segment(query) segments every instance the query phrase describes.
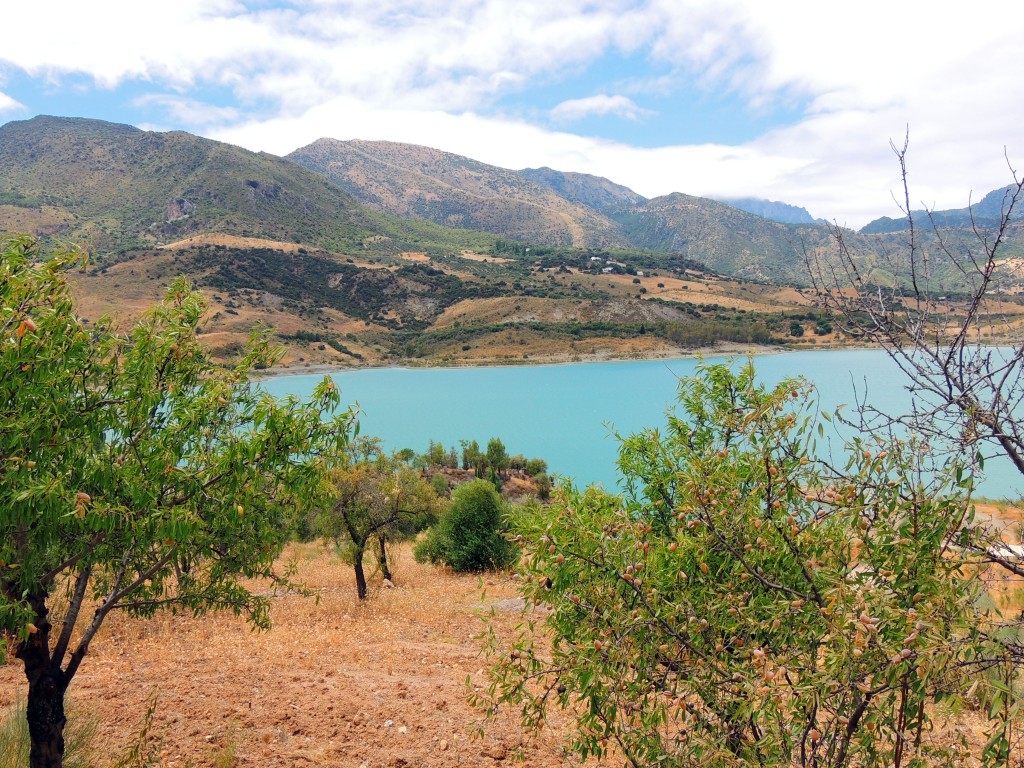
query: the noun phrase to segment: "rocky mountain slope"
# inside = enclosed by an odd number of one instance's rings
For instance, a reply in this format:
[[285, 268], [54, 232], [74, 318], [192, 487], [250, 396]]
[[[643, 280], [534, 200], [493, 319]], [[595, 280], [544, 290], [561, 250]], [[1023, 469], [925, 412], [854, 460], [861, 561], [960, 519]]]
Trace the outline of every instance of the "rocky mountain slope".
[[[1009, 186], [991, 191], [975, 203], [964, 208], [928, 211], [924, 210], [916, 210], [912, 212], [917, 227], [929, 228], [932, 222], [938, 227], [968, 228], [975, 224], [982, 227], [991, 227], [997, 225], [1009, 200], [1013, 187]], [[906, 231], [909, 225], [906, 217], [893, 218], [881, 217], [866, 225], [859, 231], [863, 234], [877, 234]], [[1017, 206], [1011, 215], [1015, 222], [1024, 220], [1024, 206]]]
[[428, 147], [380, 141], [345, 141], [323, 138], [286, 156], [289, 160], [321, 174], [365, 204], [382, 211], [407, 218], [424, 219], [444, 226], [483, 230], [517, 240], [555, 246], [598, 247], [626, 246], [616, 224], [594, 208], [560, 195], [551, 188], [512, 171]]
[[411, 144], [321, 139], [288, 155], [289, 159], [321, 173], [365, 204], [395, 215], [481, 229], [531, 244], [598, 248], [625, 247], [682, 253], [716, 271], [752, 279], [805, 283], [802, 264], [802, 244], [828, 241], [827, 229], [814, 223], [798, 229], [716, 201], [677, 193], [652, 200], [601, 177], [542, 168], [516, 171], [489, 165], [461, 156]]
[[[678, 193], [649, 200], [604, 178], [547, 169], [506, 170], [438, 150], [402, 144], [322, 140], [285, 159], [178, 132], [156, 133], [94, 120], [42, 117], [0, 125], [0, 233], [29, 232], [50, 242], [78, 242], [94, 255], [88, 270], [73, 276], [83, 315], [92, 319], [109, 312], [129, 321], [157, 299], [173, 276], [184, 274], [205, 291], [211, 305], [203, 336], [219, 357], [230, 360], [258, 322], [272, 326], [295, 364], [358, 364], [399, 360], [440, 363], [536, 361], [598, 356], [669, 354], [718, 342], [793, 343], [792, 323], [802, 324], [808, 338], [830, 333], [806, 291], [805, 254], [833, 258], [837, 242], [825, 225], [779, 223], [713, 200]], [[905, 274], [903, 233], [843, 233], [861, 271], [880, 285], [891, 285]], [[920, 244], [930, 252], [937, 290], [956, 296], [964, 280], [923, 232]], [[1024, 284], [1024, 226], [1016, 225], [1004, 248], [1015, 266], [997, 285], [1015, 290]], [[442, 226], [438, 221], [487, 228], [487, 232]], [[945, 240], [955, 247], [959, 233]]]

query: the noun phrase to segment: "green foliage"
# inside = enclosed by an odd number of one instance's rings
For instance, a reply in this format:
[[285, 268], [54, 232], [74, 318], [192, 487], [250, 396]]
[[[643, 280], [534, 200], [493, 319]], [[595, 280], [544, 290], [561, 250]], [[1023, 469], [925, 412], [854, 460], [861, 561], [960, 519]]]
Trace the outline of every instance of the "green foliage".
[[514, 563], [518, 556], [518, 550], [503, 537], [507, 506], [491, 483], [478, 478], [453, 490], [450, 507], [441, 516], [438, 524], [430, 529], [424, 539], [416, 545], [414, 552], [417, 561], [446, 564], [458, 572], [470, 572], [505, 568]]
[[[166, 298], [125, 335], [115, 333], [105, 321], [87, 329], [76, 315], [63, 272], [76, 258], [66, 253], [36, 264], [40, 254], [31, 239], [5, 242], [0, 253], [0, 539], [0, 631], [16, 638], [15, 654], [24, 661], [29, 681], [28, 710], [33, 713], [37, 683], [48, 674], [70, 683], [105, 617], [115, 609], [146, 617], [163, 608], [196, 614], [227, 608], [260, 628], [269, 626], [269, 599], [251, 591], [251, 580], [263, 578], [288, 584], [288, 578], [272, 569], [300, 511], [308, 506], [322, 475], [321, 457], [345, 448], [354, 414], [334, 415], [341, 398], [329, 379], [317, 387], [309, 403], [274, 398], [249, 381], [252, 369], [273, 359], [265, 341], [258, 338], [232, 371], [213, 366], [194, 334], [205, 307], [201, 297], [180, 280], [171, 285]], [[48, 618], [50, 600], [59, 593], [68, 603], [59, 634]], [[97, 601], [87, 626], [74, 633], [85, 600]], [[60, 716], [48, 722], [57, 729]]]
[[[529, 622], [510, 650], [492, 638], [492, 685], [479, 699], [493, 714], [503, 703], [518, 708], [527, 727], [540, 725], [551, 708], [568, 709], [577, 726], [570, 745], [580, 756], [617, 757], [634, 766], [903, 766], [962, 764], [966, 741], [932, 738], [932, 717], [962, 700], [982, 669], [996, 680], [1014, 676], [1006, 650], [993, 633], [998, 618], [983, 611], [981, 567], [987, 544], [971, 524], [970, 481], [954, 466], [928, 483], [920, 468], [921, 444], [854, 445], [841, 471], [814, 460], [814, 405], [807, 385], [788, 381], [770, 390], [757, 384], [750, 364], [735, 372], [722, 365], [706, 365], [680, 385], [680, 409], [662, 430], [651, 429], [623, 440], [619, 464], [628, 490], [623, 498], [592, 489], [560, 488], [552, 505], [521, 513], [512, 524], [525, 551], [523, 596], [550, 609], [542, 629]], [[1011, 685], [1004, 685], [987, 713], [993, 739], [979, 757], [987, 764], [1005, 764], [1015, 706]]]
[[546, 473], [548, 468], [546, 460], [539, 458], [535, 458], [527, 461], [525, 465], [525, 470], [528, 475], [535, 476]]
[[472, 469], [477, 478], [482, 478], [488, 467], [486, 454], [480, 448], [477, 440], [461, 440], [460, 444], [462, 448], [462, 469], [467, 470]]
[[435, 442], [431, 440], [428, 445], [427, 451], [423, 455], [423, 462], [427, 468], [440, 468], [448, 466], [449, 454], [444, 447], [443, 443], [439, 442]]
[[354, 566], [357, 594], [360, 599], [365, 599], [368, 593], [363, 566], [363, 556], [370, 542], [376, 539], [379, 549], [379, 563], [386, 569], [386, 542], [406, 539], [434, 524], [443, 503], [432, 484], [406, 463], [382, 453], [376, 438], [360, 438], [346, 451], [335, 457], [321, 496], [329, 503], [322, 507], [317, 518], [318, 531], [335, 540], [336, 546]]
[[138, 731], [114, 763], [114, 768], [151, 768], [162, 764], [161, 754], [164, 742], [163, 736], [154, 730], [154, 717], [157, 710], [158, 692], [154, 692], [150, 697]]
[[508, 470], [510, 465], [510, 458], [503, 443], [500, 438], [494, 437], [489, 440], [486, 451], [487, 463], [492, 471], [500, 475]]

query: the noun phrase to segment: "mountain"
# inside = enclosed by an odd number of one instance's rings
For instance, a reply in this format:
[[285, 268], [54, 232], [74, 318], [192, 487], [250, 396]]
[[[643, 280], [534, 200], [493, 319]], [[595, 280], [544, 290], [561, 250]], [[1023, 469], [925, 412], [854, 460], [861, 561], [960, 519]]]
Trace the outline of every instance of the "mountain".
[[321, 139], [286, 156], [290, 160], [322, 175], [360, 201], [379, 210], [406, 218], [423, 219], [447, 226], [483, 230], [517, 240], [554, 246], [610, 247], [627, 245], [616, 224], [598, 210], [560, 195], [550, 187], [531, 180], [514, 171], [493, 166], [458, 155], [416, 145], [379, 141]]
[[[449, 153], [406, 144], [322, 139], [284, 159], [179, 132], [159, 133], [95, 120], [39, 117], [0, 126], [0, 232], [32, 232], [50, 241], [76, 241], [98, 256], [72, 279], [82, 315], [93, 320], [108, 312], [128, 321], [154, 302], [174, 276], [183, 274], [204, 290], [210, 306], [202, 337], [219, 360], [231, 360], [258, 322], [271, 326], [295, 365], [412, 359], [451, 364], [468, 361], [512, 362], [589, 355], [676, 354], [683, 348], [724, 340], [759, 343], [788, 341], [794, 312], [812, 321], [811, 297], [778, 284], [808, 284], [804, 255], [833, 258], [837, 243], [825, 225], [779, 223], [724, 203], [677, 193], [650, 200], [604, 178], [543, 168], [502, 169]], [[861, 271], [882, 286], [903, 279], [903, 237], [898, 233], [868, 235], [849, 232], [843, 236]], [[963, 279], [940, 255], [933, 262], [942, 291], [955, 292]], [[1024, 264], [1022, 221], [1014, 227], [1004, 253]], [[988, 195], [978, 208], [987, 210], [1000, 200]]]
[[605, 178], [581, 173], [557, 171], [546, 167], [522, 169], [517, 172], [522, 177], [548, 187], [561, 196], [571, 201], [585, 205], [609, 216], [626, 209], [646, 203], [646, 199], [628, 188], [614, 183]]
[[761, 281], [807, 283], [803, 258], [804, 248], [828, 247], [832, 242], [827, 229], [819, 225], [796, 226], [778, 223], [714, 200], [677, 193], [653, 199], [617, 216], [630, 243], [639, 248], [678, 253], [689, 259], [702, 263], [715, 272]]
[[813, 224], [818, 223], [805, 208], [792, 205], [785, 203], [758, 198], [747, 197], [743, 198], [715, 198], [720, 201], [739, 209], [780, 223], [793, 224]]
[[123, 251], [209, 232], [313, 245], [335, 251], [361, 246], [369, 240], [402, 249], [404, 243], [464, 241], [463, 245], [493, 241], [474, 234], [461, 239], [460, 234], [438, 227], [415, 225], [365, 208], [349, 194], [299, 165], [266, 153], [254, 153], [239, 147], [180, 132], [161, 133], [95, 120], [42, 116], [0, 125], [0, 223], [6, 222], [6, 228], [76, 242], [99, 252]]
[[601, 177], [542, 168], [516, 171], [489, 165], [464, 157], [425, 147], [401, 143], [321, 139], [286, 156], [309, 169], [319, 171], [362, 202], [395, 215], [475, 228], [536, 245], [598, 248], [623, 247], [676, 252], [703, 263], [713, 270], [753, 279], [805, 283], [800, 240], [818, 243], [828, 238], [825, 228], [811, 223], [807, 233], [719, 202], [678, 193], [652, 200]]
[[[975, 224], [982, 228], [997, 226], [1003, 211], [1004, 204], [1015, 187], [1008, 186], [991, 191], [975, 204], [965, 208], [928, 211], [924, 210], [916, 210], [912, 212], [916, 227], [924, 226], [930, 228], [930, 222], [942, 228], [968, 228]], [[874, 234], [900, 232], [909, 229], [909, 224], [905, 217], [895, 218], [881, 217], [864, 226], [859, 232], [866, 234]], [[1012, 220], [1017, 221], [1024, 220], [1024, 207], [1019, 206], [1013, 211]]]
[[323, 182], [321, 178], [275, 156], [254, 152], [181, 132], [157, 133], [100, 121], [43, 116], [0, 126], [0, 200], [25, 205], [32, 202], [70, 216], [51, 233], [107, 251], [141, 246], [205, 231], [213, 231], [338, 247], [359, 242], [380, 230], [350, 195]]

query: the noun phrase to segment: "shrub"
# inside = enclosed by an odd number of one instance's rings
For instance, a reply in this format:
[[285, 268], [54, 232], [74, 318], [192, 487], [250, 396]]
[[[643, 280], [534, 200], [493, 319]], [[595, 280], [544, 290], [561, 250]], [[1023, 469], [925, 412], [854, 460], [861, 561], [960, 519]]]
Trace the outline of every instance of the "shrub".
[[429, 530], [425, 539], [417, 544], [413, 553], [417, 561], [446, 564], [458, 572], [470, 572], [506, 568], [514, 563], [518, 555], [518, 549], [503, 537], [502, 532], [505, 528], [506, 506], [492, 483], [478, 479], [461, 486], [452, 493], [450, 509], [440, 517], [438, 524]]
[[938, 739], [932, 719], [988, 684], [994, 701], [983, 715], [991, 738], [972, 755], [986, 765], [1006, 765], [1016, 735], [1013, 649], [995, 615], [985, 608], [983, 575], [990, 543], [972, 523], [969, 481], [956, 466], [932, 476], [923, 472], [918, 443], [855, 444], [841, 470], [813, 458], [814, 405], [807, 385], [788, 381], [771, 390], [755, 384], [752, 365], [737, 372], [718, 364], [681, 383], [680, 410], [662, 430], [649, 430], [623, 440], [619, 462], [627, 490], [624, 496], [561, 486], [552, 505], [521, 512], [512, 522], [525, 549], [523, 597], [549, 609], [541, 632], [526, 624], [510, 649], [492, 637], [492, 686], [478, 700], [492, 713], [509, 703], [529, 727], [541, 726], [551, 708], [565, 709], [576, 722], [571, 747], [584, 758], [610, 754], [632, 766], [868, 768], [971, 764], [965, 739]]

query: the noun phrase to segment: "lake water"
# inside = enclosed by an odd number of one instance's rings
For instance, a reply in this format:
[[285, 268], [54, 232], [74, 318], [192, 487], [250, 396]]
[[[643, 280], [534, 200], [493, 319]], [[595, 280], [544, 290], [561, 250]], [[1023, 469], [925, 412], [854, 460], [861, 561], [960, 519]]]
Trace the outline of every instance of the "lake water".
[[[477, 440], [483, 449], [491, 437], [500, 437], [509, 453], [544, 458], [552, 471], [581, 485], [600, 483], [612, 491], [618, 488], [616, 431], [624, 435], [664, 423], [666, 410], [674, 403], [679, 378], [693, 373], [698, 363], [695, 359], [484, 368], [383, 368], [342, 371], [331, 374], [346, 404], [359, 403], [362, 434], [381, 437], [387, 451], [408, 447], [422, 453], [431, 439], [456, 448], [460, 439]], [[902, 374], [883, 352], [874, 350], [837, 350], [763, 355], [754, 358], [758, 377], [769, 385], [793, 376], [804, 376], [817, 387], [821, 410], [831, 411], [864, 395], [879, 409], [893, 413], [905, 412], [909, 399]], [[981, 492], [992, 498], [1020, 498], [1024, 493], [1024, 479], [1005, 462], [988, 462]], [[323, 375], [289, 375], [267, 379], [262, 386], [273, 393], [306, 396]]]

